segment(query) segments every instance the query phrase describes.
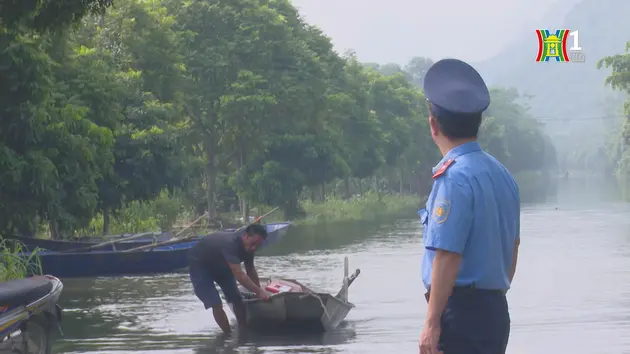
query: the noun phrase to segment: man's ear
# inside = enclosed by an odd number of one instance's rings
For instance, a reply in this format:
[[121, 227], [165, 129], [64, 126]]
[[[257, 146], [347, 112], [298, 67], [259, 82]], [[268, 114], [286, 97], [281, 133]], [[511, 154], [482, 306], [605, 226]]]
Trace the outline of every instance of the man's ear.
[[429, 123], [431, 134], [431, 135], [435, 137], [436, 136], [439, 134], [439, 123], [438, 123], [436, 118], [432, 115], [430, 115], [429, 118]]

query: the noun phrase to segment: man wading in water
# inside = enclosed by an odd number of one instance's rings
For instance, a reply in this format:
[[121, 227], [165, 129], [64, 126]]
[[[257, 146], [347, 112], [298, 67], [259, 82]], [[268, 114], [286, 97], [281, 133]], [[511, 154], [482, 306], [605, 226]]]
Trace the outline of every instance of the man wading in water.
[[[189, 255], [189, 273], [195, 294], [203, 303], [206, 309], [212, 308], [214, 319], [225, 334], [232, 332], [218, 292], [215, 283], [220, 286], [225, 296], [226, 301], [232, 305], [235, 315], [240, 326], [245, 325], [245, 310], [242, 298], [237, 285], [237, 281], [250, 291], [254, 293], [262, 300], [266, 300], [270, 297], [265, 290], [260, 287], [258, 276], [254, 264], [254, 253], [267, 237], [267, 231], [263, 225], [254, 224], [247, 227], [244, 232], [221, 232], [208, 235], [202, 238], [192, 249]], [[241, 262], [245, 264], [246, 274], [241, 267]]]

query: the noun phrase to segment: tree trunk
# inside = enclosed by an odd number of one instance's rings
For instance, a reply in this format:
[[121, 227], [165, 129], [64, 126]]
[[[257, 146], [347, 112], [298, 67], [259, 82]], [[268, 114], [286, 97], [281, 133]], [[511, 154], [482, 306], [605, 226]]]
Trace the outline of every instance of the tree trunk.
[[382, 200], [381, 189], [380, 191], [379, 180], [375, 175], [373, 178], [373, 187], [376, 193], [377, 193], [378, 200], [379, 202]]
[[344, 185], [345, 199], [347, 199], [351, 198], [350, 180], [350, 179], [348, 176], [344, 181]]
[[52, 240], [58, 240], [60, 239], [58, 230], [57, 226], [57, 222], [54, 220], [53, 220], [49, 222], [49, 225], [51, 237]]
[[404, 192], [403, 176], [403, 172], [402, 168], [400, 168], [399, 183], [399, 194], [402, 196]]
[[325, 184], [322, 183], [320, 186], [320, 201], [323, 202], [326, 200], [326, 191]]
[[[239, 194], [239, 201], [240, 209], [242, 217], [244, 224], [248, 224], [249, 222], [250, 210], [250, 206], [246, 198]], [[246, 159], [245, 152], [241, 146], [237, 161], [237, 165], [239, 169], [243, 168], [245, 164]]]
[[299, 202], [299, 193], [296, 193], [293, 198], [290, 198], [284, 202], [283, 206], [284, 216], [285, 220], [292, 221], [298, 218], [304, 217], [306, 214], [302, 208]]
[[216, 161], [215, 151], [211, 144], [207, 144], [206, 149], [207, 159], [205, 168], [206, 182], [207, 186], [206, 191], [206, 197], [208, 217], [210, 219], [215, 218], [217, 215], [215, 197], [216, 199], [216, 178], [215, 159]]
[[103, 209], [103, 224], [102, 235], [104, 236], [108, 235], [109, 231], [110, 219], [110, 211], [107, 207]]

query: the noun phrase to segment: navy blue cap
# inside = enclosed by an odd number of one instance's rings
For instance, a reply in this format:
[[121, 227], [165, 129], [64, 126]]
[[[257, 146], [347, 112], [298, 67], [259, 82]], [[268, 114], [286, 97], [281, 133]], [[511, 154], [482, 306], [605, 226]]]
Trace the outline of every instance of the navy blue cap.
[[443, 114], [471, 114], [480, 113], [486, 110], [490, 103], [490, 98], [489, 91], [484, 81], [480, 75], [472, 66], [458, 59], [443, 59], [432, 65], [427, 72], [424, 79], [424, 94], [431, 104], [435, 114], [439, 116]]

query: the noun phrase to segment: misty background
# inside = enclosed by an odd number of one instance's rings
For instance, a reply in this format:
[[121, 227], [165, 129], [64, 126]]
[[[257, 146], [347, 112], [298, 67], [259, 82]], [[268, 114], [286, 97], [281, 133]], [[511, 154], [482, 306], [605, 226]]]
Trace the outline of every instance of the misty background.
[[293, 2], [308, 23], [318, 26], [327, 34], [340, 52], [353, 49], [362, 60], [370, 62], [391, 62], [403, 65], [412, 57], [421, 55], [437, 60], [446, 57], [455, 57], [472, 62], [488, 60], [525, 37], [536, 38], [532, 29], [564, 24], [557, 19], [563, 19], [579, 0], [483, 0], [472, 2], [461, 0], [430, 1], [426, 0], [394, 0], [385, 2], [352, 0], [294, 0]]
[[[421, 0], [394, 0], [386, 2], [368, 2], [356, 0], [295, 0], [294, 3], [308, 22], [319, 27], [329, 36], [339, 52], [353, 51], [362, 62], [385, 64], [389, 63], [398, 64], [402, 69], [414, 57], [425, 57], [435, 61], [448, 57], [455, 57], [469, 62], [480, 71], [488, 85], [518, 89], [521, 102], [530, 108], [530, 114], [542, 124], [556, 147], [560, 170], [579, 169], [594, 172], [600, 170], [609, 175], [614, 172], [617, 158], [606, 156], [620, 154], [622, 147], [616, 134], [624, 121], [623, 106], [626, 95], [614, 91], [605, 85], [605, 78], [610, 75], [610, 69], [597, 69], [597, 62], [604, 57], [623, 53], [630, 26], [624, 15], [630, 10], [630, 2], [621, 0], [516, 0], [512, 1], [484, 0], [472, 2], [461, 0], [448, 0], [440, 2]], [[586, 63], [536, 63], [537, 43], [535, 29], [562, 29], [580, 30], [580, 42], [586, 57]]]

